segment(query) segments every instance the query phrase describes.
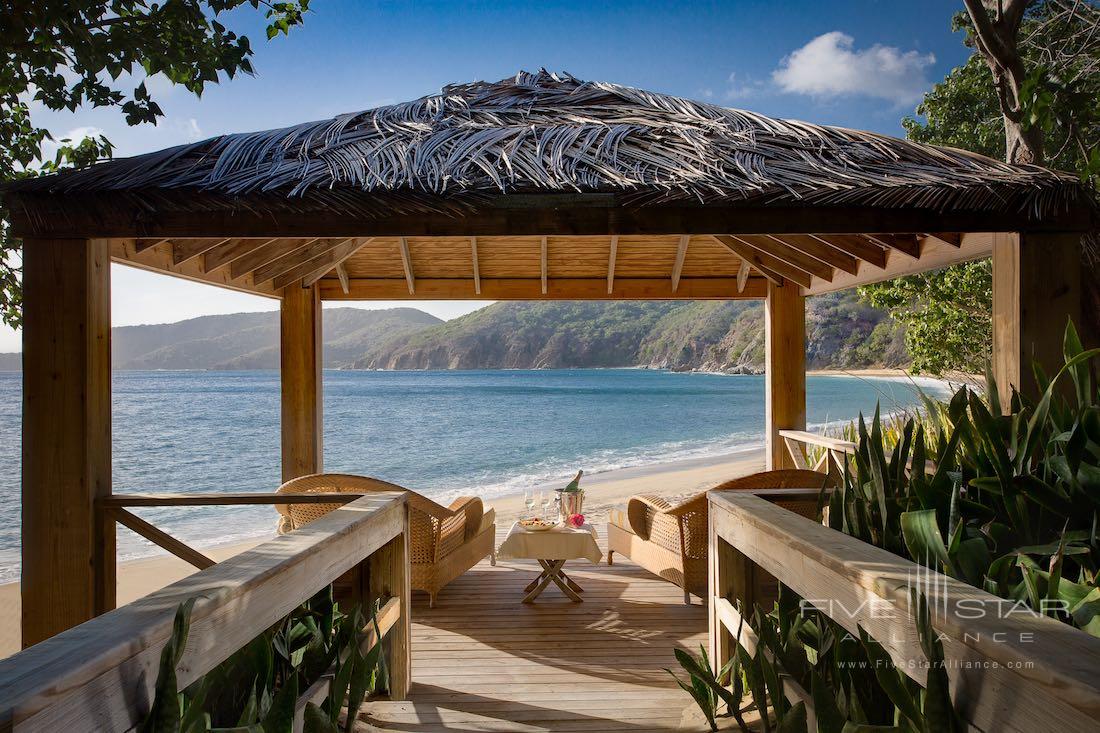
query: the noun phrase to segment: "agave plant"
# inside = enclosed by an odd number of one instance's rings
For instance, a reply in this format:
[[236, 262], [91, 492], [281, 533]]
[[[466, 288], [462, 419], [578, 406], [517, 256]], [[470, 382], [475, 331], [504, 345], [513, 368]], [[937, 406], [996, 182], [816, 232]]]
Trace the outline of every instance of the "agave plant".
[[1100, 350], [1084, 351], [1071, 323], [1064, 338], [1065, 365], [1051, 378], [1036, 370], [1042, 393], [1035, 403], [1014, 392], [1004, 412], [991, 376], [984, 397], [968, 387], [960, 388], [945, 407], [928, 404], [921, 423], [910, 416], [888, 452], [878, 411], [868, 427], [861, 416], [857, 425], [858, 449], [841, 489], [830, 498], [829, 526], [998, 595], [1067, 621], [1095, 635], [1100, 635], [1100, 397], [1091, 374]]
[[[298, 694], [328, 672], [333, 675], [328, 697], [320, 704], [306, 704], [303, 730], [307, 733], [337, 733], [341, 709], [357, 710], [368, 693], [388, 686], [385, 662], [379, 643], [362, 653], [366, 620], [358, 606], [349, 614], [340, 613], [330, 585], [277, 624], [261, 634], [183, 691], [178, 691], [175, 671], [186, 643], [193, 599], [177, 608], [172, 635], [162, 652], [153, 705], [140, 729], [142, 733], [205, 733], [209, 731], [238, 731], [242, 733], [292, 733]], [[381, 636], [374, 607], [370, 608], [371, 621], [377, 638]], [[348, 715], [342, 730], [349, 733], [354, 725], [354, 715]]]

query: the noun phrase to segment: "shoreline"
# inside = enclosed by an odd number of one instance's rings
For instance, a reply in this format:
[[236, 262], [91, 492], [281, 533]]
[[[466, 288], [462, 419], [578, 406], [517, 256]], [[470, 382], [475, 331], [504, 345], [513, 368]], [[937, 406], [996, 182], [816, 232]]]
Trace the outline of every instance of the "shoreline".
[[[583, 477], [581, 484], [585, 491], [585, 516], [593, 525], [606, 522], [610, 509], [624, 507], [630, 496], [643, 493], [665, 496], [671, 500], [703, 491], [731, 478], [763, 470], [765, 450], [762, 446], [741, 451], [613, 470]], [[152, 556], [118, 562], [118, 580], [117, 601], [120, 606], [199, 571], [181, 559], [165, 553]], [[21, 610], [19, 581], [0, 583], [0, 659], [20, 649], [20, 622]], [[539, 513], [540, 507], [528, 512], [520, 493], [500, 496], [485, 501], [497, 511], [497, 533], [505, 532], [520, 516]], [[201, 547], [202, 551], [216, 561], [221, 561], [259, 545], [276, 535], [272, 534], [247, 541]], [[533, 487], [533, 492], [549, 492], [562, 486], [556, 483]]]

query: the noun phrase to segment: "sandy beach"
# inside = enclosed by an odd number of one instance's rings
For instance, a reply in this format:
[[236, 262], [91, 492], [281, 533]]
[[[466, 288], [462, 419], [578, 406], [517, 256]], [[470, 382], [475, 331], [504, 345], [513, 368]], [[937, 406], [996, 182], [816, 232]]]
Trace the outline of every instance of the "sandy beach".
[[[586, 519], [592, 524], [606, 522], [609, 510], [625, 505], [627, 499], [634, 494], [647, 493], [675, 498], [703, 491], [726, 480], [764, 469], [764, 449], [640, 467], [621, 469], [584, 477]], [[125, 604], [196, 572], [194, 566], [166, 554], [119, 563], [117, 603]], [[20, 606], [19, 583], [0, 584], [0, 658], [18, 651], [20, 643]], [[496, 509], [498, 530], [505, 529], [521, 516], [527, 514], [522, 494], [492, 498], [489, 502]], [[247, 542], [200, 548], [211, 558], [220, 561], [260, 544], [265, 537]], [[548, 492], [561, 486], [550, 485], [534, 489]]]

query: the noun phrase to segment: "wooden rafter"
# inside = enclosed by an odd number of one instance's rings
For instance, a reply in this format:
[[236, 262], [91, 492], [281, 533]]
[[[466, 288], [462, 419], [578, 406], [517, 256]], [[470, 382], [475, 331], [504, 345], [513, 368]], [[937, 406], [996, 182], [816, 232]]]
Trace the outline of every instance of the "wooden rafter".
[[750, 265], [748, 261], [744, 259], [741, 259], [737, 277], [737, 288], [739, 293], [743, 292], [748, 281], [750, 270]]
[[254, 278], [257, 283], [263, 283], [273, 280], [277, 277], [291, 271], [348, 241], [347, 237], [333, 238], [318, 239], [306, 246], [302, 247], [287, 255], [256, 269], [253, 273]]
[[791, 266], [827, 281], [831, 281], [833, 274], [833, 268], [815, 259], [769, 235], [746, 235], [737, 237], [745, 243], [761, 252], [771, 255]]
[[399, 242], [399, 246], [405, 278], [407, 283], [409, 294], [411, 295], [415, 293], [415, 280], [411, 260], [407, 238], [405, 237], [400, 237]]
[[172, 260], [175, 265], [181, 265], [207, 252], [232, 240], [228, 238], [200, 238], [198, 239], [180, 239], [172, 240]]
[[227, 265], [248, 254], [276, 241], [275, 239], [232, 239], [210, 250], [203, 255], [203, 268], [207, 273]]
[[688, 246], [690, 242], [690, 235], [681, 235], [679, 241], [678, 247], [671, 275], [672, 289], [673, 294], [677, 291]]
[[336, 247], [322, 253], [275, 278], [274, 283], [275, 288], [279, 290], [285, 287], [305, 278], [311, 278], [311, 284], [331, 270], [333, 266], [347, 255], [360, 248], [363, 244], [363, 240], [356, 238], [348, 238], [339, 242]]
[[811, 280], [810, 275], [769, 254], [758, 250], [748, 245], [737, 236], [729, 235], [715, 235], [715, 239], [739, 256], [742, 260], [748, 260], [757, 271], [776, 284], [783, 284], [784, 278], [788, 278], [804, 287], [809, 287]]
[[618, 235], [612, 235], [610, 245], [607, 278], [607, 294], [612, 294], [614, 286], [616, 261], [619, 237]]
[[359, 251], [373, 240], [373, 238], [353, 238], [327, 253], [319, 256], [314, 263], [319, 263], [316, 268], [304, 276], [302, 281], [303, 287], [309, 287], [326, 275], [326, 274], [336, 267], [338, 277], [346, 260]]
[[864, 236], [870, 240], [885, 247], [901, 252], [906, 255], [915, 259], [919, 259], [921, 255], [920, 239], [914, 234], [865, 234]]
[[470, 237], [471, 248], [472, 268], [475, 290], [475, 294], [481, 295], [481, 286], [480, 269], [478, 259], [477, 237]]
[[350, 294], [349, 276], [343, 263], [337, 263], [335, 266], [335, 272], [345, 295]]
[[540, 262], [541, 284], [541, 291], [543, 295], [547, 295], [548, 265], [548, 238], [542, 235], [540, 245]]
[[243, 277], [245, 274], [288, 255], [301, 248], [306, 247], [317, 241], [317, 238], [285, 238], [272, 241], [265, 245], [233, 261], [230, 266], [230, 271], [233, 278]]
[[937, 232], [922, 235], [925, 237], [932, 238], [944, 243], [948, 244], [957, 248], [961, 246], [962, 238], [961, 234], [948, 232]]
[[842, 252], [808, 235], [771, 235], [771, 238], [787, 245], [829, 266], [854, 275], [858, 273], [858, 262], [857, 258]]
[[162, 244], [168, 243], [171, 240], [156, 238], [138, 238], [135, 242], [135, 251], [139, 253]]
[[881, 269], [886, 266], [886, 251], [882, 246], [878, 245], [859, 235], [839, 234], [820, 235], [813, 234], [807, 235], [827, 244], [840, 251], [848, 254]]

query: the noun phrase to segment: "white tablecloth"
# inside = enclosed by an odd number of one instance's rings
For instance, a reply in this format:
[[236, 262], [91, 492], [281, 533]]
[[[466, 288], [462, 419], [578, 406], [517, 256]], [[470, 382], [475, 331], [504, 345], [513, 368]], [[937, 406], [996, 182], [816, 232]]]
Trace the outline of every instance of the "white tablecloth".
[[557, 527], [550, 530], [538, 532], [528, 531], [515, 522], [498, 551], [498, 556], [504, 558], [562, 560], [587, 558], [594, 563], [599, 563], [603, 555], [596, 542], [596, 531], [593, 526], [586, 524], [579, 528], [567, 527]]

